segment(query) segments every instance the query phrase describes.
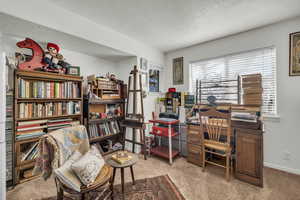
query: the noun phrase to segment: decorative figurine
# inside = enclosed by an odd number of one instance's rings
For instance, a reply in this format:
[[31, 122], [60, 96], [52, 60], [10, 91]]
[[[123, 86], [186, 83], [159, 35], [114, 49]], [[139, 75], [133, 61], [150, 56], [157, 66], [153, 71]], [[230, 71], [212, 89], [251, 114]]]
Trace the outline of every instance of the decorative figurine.
[[22, 70], [33, 70], [42, 68], [44, 65], [43, 61], [44, 53], [43, 49], [42, 49], [38, 43], [33, 40], [29, 38], [24, 39], [26, 40], [21, 41], [16, 44], [19, 48], [24, 48], [31, 49], [32, 51], [32, 58], [28, 61], [22, 62], [24, 63], [19, 63], [18, 68]]
[[63, 61], [63, 57], [59, 52], [60, 49], [58, 45], [53, 43], [48, 43], [47, 46], [47, 50], [45, 53], [44, 60], [43, 60], [47, 65], [45, 69], [44, 70], [48, 72], [65, 73], [66, 71], [66, 69], [58, 64], [60, 63], [58, 62]]

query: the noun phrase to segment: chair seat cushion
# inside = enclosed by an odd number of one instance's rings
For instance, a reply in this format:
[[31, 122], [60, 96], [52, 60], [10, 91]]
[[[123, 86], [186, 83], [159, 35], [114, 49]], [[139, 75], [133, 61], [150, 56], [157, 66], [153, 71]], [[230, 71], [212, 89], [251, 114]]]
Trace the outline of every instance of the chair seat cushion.
[[220, 142], [209, 140], [204, 140], [204, 147], [205, 147], [221, 151], [226, 152], [231, 152], [231, 147], [227, 144]]
[[67, 161], [60, 167], [53, 171], [59, 180], [61, 182], [68, 187], [78, 192], [80, 192], [80, 187], [81, 189], [82, 184], [78, 178], [74, 173], [71, 167], [72, 164], [82, 157], [82, 155], [79, 151], [75, 151]]
[[88, 191], [92, 190], [98, 187], [103, 185], [108, 182], [111, 178], [113, 169], [112, 167], [106, 164], [105, 164], [100, 171], [94, 182], [88, 186], [84, 185], [82, 185], [81, 190], [83, 192], [87, 190]]
[[73, 163], [71, 167], [72, 169], [84, 185], [89, 185], [93, 183], [94, 182], [103, 166], [104, 166], [105, 162], [98, 149], [96, 146], [92, 146], [90, 150], [80, 158], [80, 159]]

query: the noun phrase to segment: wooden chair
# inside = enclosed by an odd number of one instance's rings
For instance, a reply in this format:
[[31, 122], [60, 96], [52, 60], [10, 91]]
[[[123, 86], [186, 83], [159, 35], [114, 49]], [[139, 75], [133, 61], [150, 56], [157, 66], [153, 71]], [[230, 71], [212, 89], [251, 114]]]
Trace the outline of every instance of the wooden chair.
[[57, 189], [57, 199], [59, 200], [63, 200], [64, 198], [64, 192], [74, 195], [79, 196], [81, 200], [93, 199], [89, 197], [90, 192], [91, 193], [96, 192], [100, 195], [97, 195], [96, 199], [103, 200], [113, 199], [113, 194], [112, 175], [112, 171], [113, 173], [112, 167], [106, 164], [103, 167], [99, 173], [95, 181], [91, 185], [87, 186], [83, 186], [82, 185], [80, 193], [72, 189], [65, 185], [57, 178], [55, 178], [55, 181]]
[[[79, 196], [81, 200], [85, 200], [90, 199], [89, 194], [97, 192], [97, 197], [96, 197], [92, 199], [99, 200], [104, 200], [113, 199], [113, 183], [112, 181], [113, 169], [110, 165], [106, 164], [105, 164], [100, 171], [96, 179], [92, 184], [85, 186], [86, 185], [81, 186], [80, 191], [80, 192], [76, 191], [73, 189], [67, 186], [56, 177], [55, 176], [55, 180], [57, 191], [57, 200], [63, 200], [64, 198], [64, 193], [66, 193], [74, 195]], [[68, 128], [69, 131], [77, 130], [77, 127], [72, 127], [72, 129]], [[60, 159], [58, 159], [58, 166], [59, 168], [62, 164]], [[82, 125], [82, 131], [86, 134], [86, 129]], [[59, 150], [60, 146], [57, 143], [55, 140], [55, 145]], [[53, 151], [54, 149], [53, 145], [50, 149]], [[61, 131], [63, 135], [63, 133], [60, 129], [56, 131]], [[79, 144], [77, 148], [81, 148]], [[73, 149], [73, 153], [75, 150], [79, 150], [77, 149]], [[53, 152], [51, 153], [54, 154]]]
[[[212, 164], [226, 169], [226, 178], [228, 182], [230, 177], [231, 148], [230, 144], [231, 138], [231, 114], [229, 109], [227, 113], [218, 111], [215, 107], [209, 107], [207, 111], [200, 112], [200, 125], [202, 136], [203, 167], [203, 171], [205, 171], [206, 163]], [[219, 163], [213, 162], [213, 160], [207, 160], [206, 153], [208, 153], [225, 158], [226, 161], [225, 166]], [[225, 141], [221, 139], [221, 135], [226, 136]]]

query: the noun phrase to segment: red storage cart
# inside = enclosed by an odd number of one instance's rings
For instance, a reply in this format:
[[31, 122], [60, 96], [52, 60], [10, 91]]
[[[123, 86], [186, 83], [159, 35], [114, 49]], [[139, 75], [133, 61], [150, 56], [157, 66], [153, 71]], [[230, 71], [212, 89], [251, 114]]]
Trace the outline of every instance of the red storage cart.
[[[175, 129], [171, 126], [174, 125], [180, 125], [179, 120], [170, 119], [166, 118], [158, 118], [160, 119], [153, 120], [149, 120], [150, 123], [153, 123], [152, 131], [149, 133], [155, 136], [164, 137], [168, 137], [168, 147], [161, 146], [160, 141], [159, 139], [159, 145], [156, 147], [151, 148], [150, 152], [155, 155], [157, 155], [161, 157], [169, 159], [169, 163], [172, 164], [173, 162], [173, 158], [179, 155], [179, 151], [174, 149], [172, 149], [172, 137], [176, 137], [179, 133], [175, 131]], [[162, 127], [157, 125], [162, 124], [168, 126], [166, 127]], [[181, 147], [180, 140], [179, 138], [179, 148]]]

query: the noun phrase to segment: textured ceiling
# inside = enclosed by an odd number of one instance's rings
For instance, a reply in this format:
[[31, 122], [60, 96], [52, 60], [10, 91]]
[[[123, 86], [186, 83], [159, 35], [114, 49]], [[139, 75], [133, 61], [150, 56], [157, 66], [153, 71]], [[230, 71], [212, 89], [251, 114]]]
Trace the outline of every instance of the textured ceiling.
[[89, 55], [98, 57], [112, 61], [119, 61], [131, 57], [132, 55], [101, 45], [83, 39], [45, 27], [17, 18], [4, 14], [0, 13], [0, 28], [1, 32], [20, 38], [25, 37], [30, 37], [37, 41], [42, 42], [54, 42], [58, 44], [63, 48], [71, 50]]
[[77, 0], [49, 0], [57, 5], [76, 13], [102, 25], [106, 26], [114, 30], [159, 49], [165, 52], [222, 37], [270, 24], [300, 15], [300, 0], [91, 0], [87, 1]]

